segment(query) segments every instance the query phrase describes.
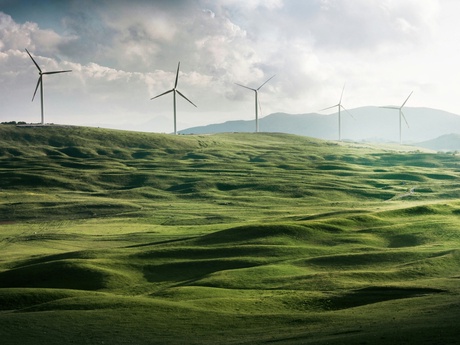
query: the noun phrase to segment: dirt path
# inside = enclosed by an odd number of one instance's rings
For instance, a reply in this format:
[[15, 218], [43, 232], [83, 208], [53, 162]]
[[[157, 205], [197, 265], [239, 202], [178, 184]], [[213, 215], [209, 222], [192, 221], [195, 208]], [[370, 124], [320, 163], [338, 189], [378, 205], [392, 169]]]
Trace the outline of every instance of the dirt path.
[[415, 192], [416, 187], [411, 187], [408, 192], [401, 194], [395, 196], [387, 200], [388, 201], [393, 200], [400, 199], [413, 195]]

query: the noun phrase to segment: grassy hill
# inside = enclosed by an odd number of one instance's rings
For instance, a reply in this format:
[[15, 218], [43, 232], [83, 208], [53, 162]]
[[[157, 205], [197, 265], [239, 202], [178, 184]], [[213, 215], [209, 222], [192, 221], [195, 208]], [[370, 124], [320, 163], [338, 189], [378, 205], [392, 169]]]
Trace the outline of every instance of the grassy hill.
[[0, 338], [7, 344], [270, 344], [455, 344], [458, 339], [458, 314], [460, 245], [459, 158], [452, 154], [432, 153], [408, 146], [382, 146], [329, 142], [294, 135], [259, 133], [177, 136], [74, 127], [17, 127], [4, 125], [0, 129]]

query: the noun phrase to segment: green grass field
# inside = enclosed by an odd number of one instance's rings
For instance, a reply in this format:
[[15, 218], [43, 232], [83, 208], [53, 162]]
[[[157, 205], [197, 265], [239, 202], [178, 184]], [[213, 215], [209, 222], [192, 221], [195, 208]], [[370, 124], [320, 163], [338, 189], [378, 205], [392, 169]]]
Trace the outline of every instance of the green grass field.
[[460, 314], [460, 158], [452, 154], [427, 152], [415, 147], [328, 142], [294, 135], [260, 133], [178, 136], [76, 127], [19, 127], [0, 125], [0, 337], [2, 344], [398, 344], [458, 344], [460, 333], [457, 325]]

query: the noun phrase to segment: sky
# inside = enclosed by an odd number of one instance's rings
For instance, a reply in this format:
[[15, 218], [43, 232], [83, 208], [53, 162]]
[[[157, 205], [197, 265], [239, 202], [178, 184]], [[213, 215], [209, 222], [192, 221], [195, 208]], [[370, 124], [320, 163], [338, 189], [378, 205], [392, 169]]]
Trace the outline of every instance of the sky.
[[[254, 120], [254, 91], [239, 87], [235, 82], [255, 89], [275, 74], [259, 91], [260, 117], [277, 112], [293, 114], [313, 113], [338, 103], [345, 84], [342, 104], [348, 109], [366, 106], [400, 105], [414, 91], [406, 106], [437, 108], [460, 115], [460, 98], [457, 94], [460, 71], [460, 23], [457, 15], [460, 11], [460, 1], [454, 0], [132, 0], [0, 0], [0, 122], [13, 121], [40, 122], [40, 96], [31, 101], [38, 78], [38, 70], [24, 49], [28, 49], [43, 71], [73, 70], [69, 73], [44, 76], [45, 122], [49, 123], [90, 126], [169, 133], [173, 131], [173, 94], [150, 100], [173, 87], [177, 66], [180, 60], [178, 90], [195, 104], [196, 108], [181, 97], [177, 99], [177, 129], [236, 120]], [[319, 113], [327, 115], [336, 112], [332, 109]]]

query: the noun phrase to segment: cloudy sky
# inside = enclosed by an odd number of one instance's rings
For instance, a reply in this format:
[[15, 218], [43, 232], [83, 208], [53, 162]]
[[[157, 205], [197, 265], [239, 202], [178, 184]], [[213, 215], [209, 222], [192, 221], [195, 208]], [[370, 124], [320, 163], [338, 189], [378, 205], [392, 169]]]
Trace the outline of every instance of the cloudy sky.
[[460, 84], [460, 24], [458, 20], [460, 1], [453, 0], [117, 0], [0, 0], [0, 121], [40, 122], [40, 98], [31, 100], [38, 77], [38, 71], [24, 49], [29, 50], [44, 71], [72, 69], [72, 73], [45, 76], [45, 121], [52, 123], [99, 126], [160, 132], [173, 132], [172, 93], [151, 101], [151, 98], [173, 87], [177, 65], [181, 61], [178, 90], [196, 104], [197, 109], [180, 97], [177, 103], [178, 129], [231, 120], [252, 120], [254, 116], [254, 93], [234, 84], [238, 83], [256, 88], [271, 76], [277, 75], [260, 90], [262, 116], [275, 112], [297, 114], [315, 112], [338, 102], [342, 88], [346, 84], [343, 103], [348, 109], [370, 105], [400, 105], [412, 90], [415, 91], [406, 106], [429, 107], [460, 114], [460, 98], [457, 94]]

